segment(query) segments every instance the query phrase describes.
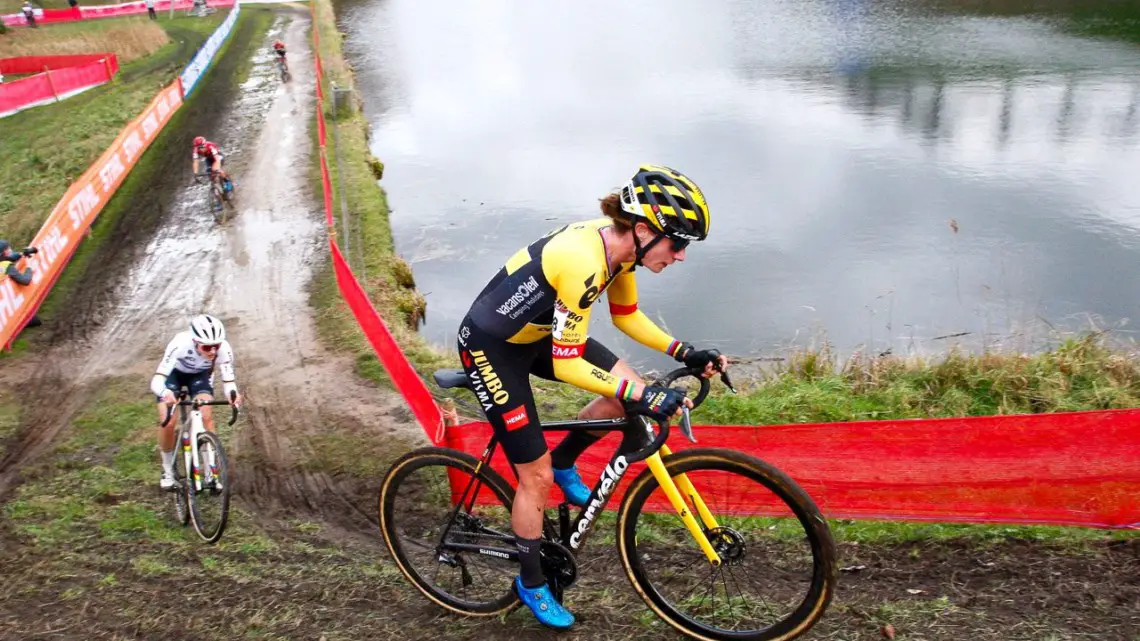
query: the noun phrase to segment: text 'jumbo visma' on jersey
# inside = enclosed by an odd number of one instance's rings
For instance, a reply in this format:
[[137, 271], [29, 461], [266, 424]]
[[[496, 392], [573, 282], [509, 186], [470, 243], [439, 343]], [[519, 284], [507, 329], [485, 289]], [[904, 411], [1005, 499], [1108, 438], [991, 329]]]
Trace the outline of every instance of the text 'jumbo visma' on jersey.
[[554, 373], [560, 380], [602, 395], [622, 398], [631, 383], [595, 367], [583, 359], [591, 306], [603, 292], [607, 293], [612, 320], [619, 329], [642, 344], [671, 355], [681, 345], [655, 325], [637, 306], [637, 294], [632, 262], [618, 264], [612, 271], [607, 262], [603, 229], [613, 224], [608, 218], [602, 218], [568, 225], [554, 231], [515, 253], [492, 279], [477, 298], [470, 313], [472, 321], [485, 332], [509, 342], [522, 344], [535, 342], [552, 333]]

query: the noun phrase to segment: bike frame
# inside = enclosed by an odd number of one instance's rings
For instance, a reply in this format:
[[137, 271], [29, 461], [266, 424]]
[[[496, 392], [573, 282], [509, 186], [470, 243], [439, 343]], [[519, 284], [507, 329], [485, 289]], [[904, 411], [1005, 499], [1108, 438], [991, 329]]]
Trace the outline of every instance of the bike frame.
[[[651, 422], [641, 416], [632, 418], [557, 421], [541, 424], [542, 431], [623, 431], [623, 440], [595, 484], [585, 507], [579, 509], [572, 526], [569, 519], [569, 503], [559, 504], [559, 527], [557, 531], [544, 512], [544, 535], [576, 552], [580, 550], [593, 527], [631, 463], [644, 460], [653, 475], [702, 551], [713, 566], [721, 564], [720, 556], [712, 546], [706, 533], [719, 526], [707, 506], [685, 474], [678, 474], [675, 481], [667, 472], [661, 456], [672, 454], [662, 437], [668, 434], [668, 425], [662, 427], [665, 434], [655, 433]], [[450, 521], [441, 534], [439, 550], [467, 551], [498, 558], [505, 558], [518, 562], [518, 548], [491, 548], [479, 545], [447, 542], [447, 535], [460, 509], [471, 511], [479, 491], [478, 472], [488, 466], [499, 439], [493, 435], [460, 499], [456, 504]], [[511, 538], [509, 534], [487, 530], [505, 539]], [[655, 440], [661, 440], [659, 448], [651, 447]], [[641, 454], [642, 449], [652, 451], [647, 455]], [[643, 431], [638, 429], [638, 422], [642, 423]], [[693, 514], [693, 510], [699, 515], [700, 521]]]
[[[175, 407], [191, 407], [189, 416], [181, 419], [178, 431], [178, 438], [181, 444], [185, 466], [190, 478], [194, 484], [195, 494], [202, 491], [202, 471], [198, 466], [199, 457], [198, 444], [198, 435], [206, 431], [202, 417], [201, 407], [205, 405], [230, 405], [230, 401], [219, 401], [215, 400], [205, 401], [195, 398], [191, 400], [186, 400], [186, 395], [184, 391], [178, 398], [178, 402], [170, 407], [165, 425], [171, 420]], [[217, 475], [216, 460], [210, 460], [205, 463], [209, 467], [212, 477]], [[237, 409], [233, 408], [230, 425], [236, 421], [237, 415]]]
[[[197, 463], [200, 459], [198, 449], [198, 435], [206, 431], [202, 417], [202, 412], [196, 400], [189, 414], [188, 420], [183, 422], [180, 437], [185, 465], [185, 469], [189, 471], [189, 481], [193, 482], [196, 493], [202, 491], [202, 475]], [[206, 463], [211, 469], [211, 474], [216, 476], [216, 461], [207, 461]]]

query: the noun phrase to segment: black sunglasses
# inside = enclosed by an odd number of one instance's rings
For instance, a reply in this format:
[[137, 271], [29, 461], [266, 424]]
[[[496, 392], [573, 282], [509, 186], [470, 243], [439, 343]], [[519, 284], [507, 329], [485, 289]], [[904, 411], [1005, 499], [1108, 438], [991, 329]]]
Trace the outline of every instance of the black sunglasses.
[[691, 241], [688, 239], [686, 239], [667, 237], [672, 243], [672, 250], [675, 252], [679, 252], [687, 248]]

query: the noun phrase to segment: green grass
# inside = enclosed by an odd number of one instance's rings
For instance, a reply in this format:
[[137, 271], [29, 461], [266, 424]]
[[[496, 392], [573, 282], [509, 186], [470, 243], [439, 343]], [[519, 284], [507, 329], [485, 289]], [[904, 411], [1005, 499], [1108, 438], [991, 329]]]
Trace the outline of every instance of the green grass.
[[[176, 522], [170, 496], [157, 491], [159, 461], [156, 449], [155, 411], [153, 401], [138, 393], [138, 382], [132, 378], [106, 381], [102, 391], [74, 421], [67, 435], [55, 449], [54, 456], [46, 469], [39, 470], [32, 481], [20, 487], [13, 498], [3, 506], [3, 512], [19, 533], [27, 537], [35, 546], [69, 548], [93, 545], [103, 542], [136, 541], [162, 542], [177, 546], [193, 544], [197, 537]], [[225, 541], [219, 549], [254, 555], [272, 549], [276, 546], [256, 530], [239, 524], [227, 529]]]
[[714, 384], [714, 392], [699, 412], [700, 422], [717, 423], [775, 424], [1019, 414], [1140, 407], [1140, 358], [1124, 346], [1114, 345], [1106, 334], [1094, 332], [1066, 339], [1049, 351], [1033, 355], [1002, 353], [966, 354], [955, 351], [934, 359], [912, 359], [889, 356], [873, 358], [856, 357], [841, 363], [828, 349], [790, 351], [786, 360], [755, 381], [740, 386], [741, 394], [732, 396]]
[[382, 478], [393, 460], [399, 455], [412, 449], [417, 446], [400, 437], [389, 437], [382, 441], [372, 438], [365, 438], [346, 433], [331, 432], [311, 438], [309, 444], [312, 450], [309, 458], [304, 464], [306, 468], [338, 476], [349, 476], [365, 480]]
[[17, 245], [26, 244], [34, 235], [67, 188], [101, 155], [127, 122], [137, 116], [162, 87], [172, 81], [225, 16], [224, 11], [205, 18], [182, 17], [160, 23], [172, 39], [154, 54], [123, 66], [117, 80], [59, 103], [31, 109], [0, 120], [0, 183], [5, 187], [0, 193], [0, 225], [8, 239]]
[[[348, 542], [320, 539], [321, 527], [305, 521], [262, 529], [261, 521], [234, 504], [225, 536], [216, 545], [203, 545], [194, 532], [176, 521], [170, 495], [157, 491], [158, 458], [154, 448], [153, 405], [149, 399], [139, 400], [136, 379], [109, 379], [101, 392], [79, 416], [53, 454], [2, 508], [1, 529], [5, 535], [0, 559], [10, 571], [0, 592], [0, 602], [24, 599], [34, 603], [75, 604], [62, 606], [79, 622], [93, 600], [106, 604], [112, 614], [99, 625], [104, 631], [119, 624], [151, 639], [170, 635], [174, 629], [202, 638], [245, 638], [255, 629], [266, 638], [295, 638], [297, 627], [308, 614], [328, 623], [329, 611], [351, 611], [353, 604], [372, 609], [371, 598], [392, 603], [402, 582], [394, 567], [376, 566], [374, 555]], [[175, 625], [169, 619], [169, 595], [184, 592], [218, 605], [217, 616], [180, 618]], [[7, 629], [19, 638], [29, 638], [21, 625], [33, 626], [38, 610], [32, 607], [15, 620], [15, 609], [4, 610]], [[359, 628], [352, 638], [362, 638], [369, 620], [353, 622]]]
[[0, 459], [4, 456], [6, 450], [5, 441], [17, 432], [20, 426], [21, 412], [21, 406], [15, 393], [10, 390], [2, 390], [0, 394]]

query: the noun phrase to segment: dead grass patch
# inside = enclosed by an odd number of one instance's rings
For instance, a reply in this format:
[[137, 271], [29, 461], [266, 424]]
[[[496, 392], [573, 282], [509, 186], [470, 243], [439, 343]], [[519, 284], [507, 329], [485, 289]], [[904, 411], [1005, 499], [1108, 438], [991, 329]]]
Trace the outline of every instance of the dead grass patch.
[[0, 58], [33, 55], [69, 55], [111, 52], [115, 54], [120, 65], [149, 55], [155, 52], [169, 41], [168, 35], [157, 23], [146, 18], [131, 18], [54, 25], [38, 29], [12, 29], [0, 42]]

